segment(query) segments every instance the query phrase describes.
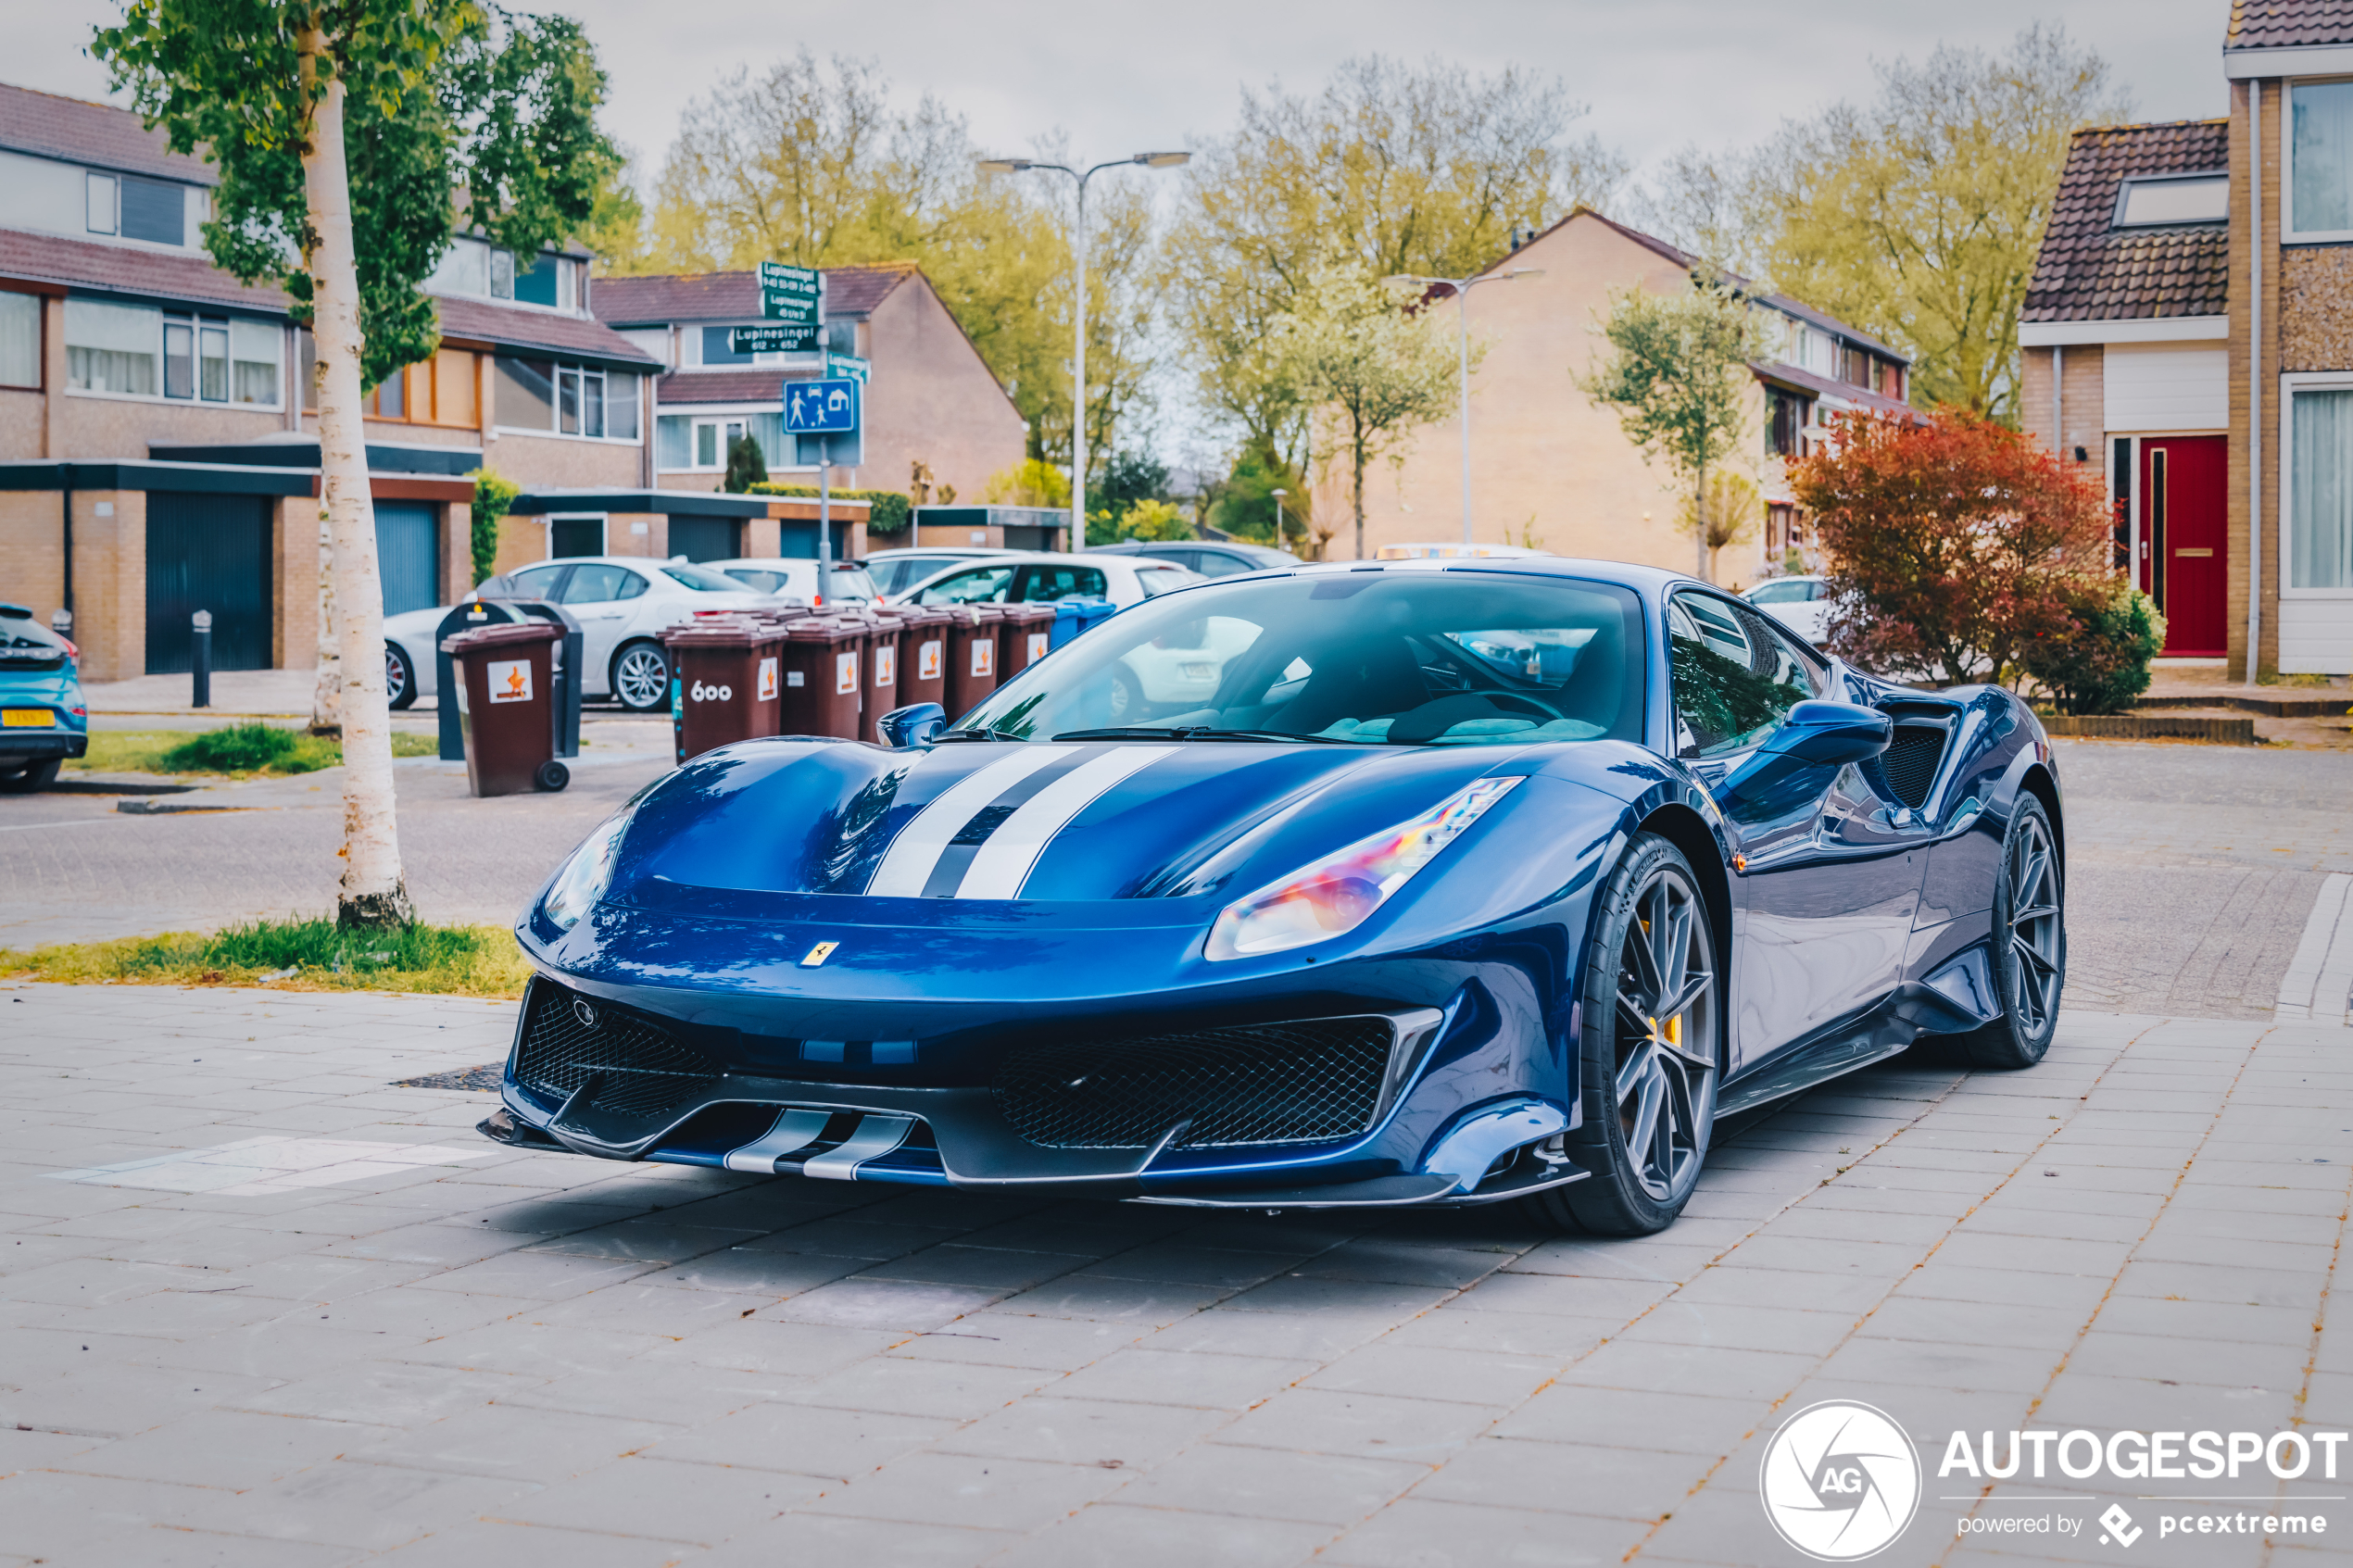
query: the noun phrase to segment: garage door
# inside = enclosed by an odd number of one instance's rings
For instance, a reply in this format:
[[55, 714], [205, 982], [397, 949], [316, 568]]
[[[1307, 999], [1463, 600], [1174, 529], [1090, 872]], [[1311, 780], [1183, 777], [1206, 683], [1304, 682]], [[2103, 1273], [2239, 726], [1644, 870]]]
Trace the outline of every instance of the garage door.
[[394, 615], [439, 604], [440, 552], [439, 508], [429, 503], [378, 501], [374, 506], [384, 615]]
[[673, 516], [669, 521], [668, 537], [670, 552], [694, 562], [730, 559], [739, 556], [737, 545], [739, 520], [729, 518]]
[[271, 668], [272, 636], [269, 498], [262, 496], [157, 492], [147, 496], [146, 551], [146, 671], [151, 673], [185, 672], [192, 668], [191, 615], [200, 608], [212, 613], [211, 658], [214, 670], [252, 670]]

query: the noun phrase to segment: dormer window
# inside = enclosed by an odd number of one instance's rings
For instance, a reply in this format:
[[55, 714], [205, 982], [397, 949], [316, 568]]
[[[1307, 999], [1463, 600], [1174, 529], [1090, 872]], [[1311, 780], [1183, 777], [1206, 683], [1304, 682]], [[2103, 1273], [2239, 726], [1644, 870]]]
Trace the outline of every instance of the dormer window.
[[2119, 228], [2149, 227], [2223, 223], [2229, 219], [2230, 181], [2226, 172], [2213, 171], [2192, 174], [2127, 179], [2122, 182], [2112, 223]]

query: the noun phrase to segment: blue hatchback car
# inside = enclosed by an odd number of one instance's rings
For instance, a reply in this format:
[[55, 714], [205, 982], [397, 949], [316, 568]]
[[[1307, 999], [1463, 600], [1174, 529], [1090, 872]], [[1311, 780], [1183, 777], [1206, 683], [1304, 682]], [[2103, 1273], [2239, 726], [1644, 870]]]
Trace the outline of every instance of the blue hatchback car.
[[71, 642], [40, 624], [27, 607], [0, 601], [0, 793], [22, 793], [44, 789], [54, 782], [64, 759], [84, 756], [87, 746], [87, 709], [78, 676], [78, 651]]

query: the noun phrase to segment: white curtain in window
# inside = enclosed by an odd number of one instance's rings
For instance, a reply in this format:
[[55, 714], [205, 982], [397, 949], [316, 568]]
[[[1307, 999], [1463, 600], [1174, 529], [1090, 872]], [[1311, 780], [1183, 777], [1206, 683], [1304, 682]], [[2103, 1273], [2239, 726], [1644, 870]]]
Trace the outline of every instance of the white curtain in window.
[[605, 373], [604, 433], [610, 439], [634, 441], [639, 438], [639, 378], [633, 372], [610, 370]]
[[66, 330], [70, 389], [152, 396], [157, 393], [157, 362], [161, 334], [161, 311], [150, 308], [117, 305], [69, 297], [66, 305]]
[[2291, 588], [2353, 589], [2353, 390], [2297, 392], [2293, 400], [2290, 566]]
[[749, 432], [761, 448], [765, 464], [772, 470], [795, 466], [794, 449], [784, 433], [782, 412], [754, 413], [748, 417]]
[[2312, 233], [2353, 231], [2353, 82], [2299, 85], [2292, 89], [2292, 220], [2296, 232]]
[[279, 385], [283, 349], [282, 329], [274, 323], [233, 319], [229, 324], [233, 377], [231, 395], [234, 403], [273, 407], [280, 402]]
[[0, 291], [0, 386], [37, 387], [42, 383], [41, 346], [42, 299], [37, 295]]
[[656, 467], [663, 470], [682, 470], [691, 467], [692, 420], [686, 416], [658, 416], [656, 422]]

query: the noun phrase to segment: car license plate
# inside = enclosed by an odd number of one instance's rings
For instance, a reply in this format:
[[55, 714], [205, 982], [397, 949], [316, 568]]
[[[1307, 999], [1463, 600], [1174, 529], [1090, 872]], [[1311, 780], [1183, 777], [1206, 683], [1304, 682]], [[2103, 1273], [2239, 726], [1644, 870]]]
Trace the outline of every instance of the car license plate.
[[54, 721], [51, 710], [46, 709], [0, 709], [0, 728], [53, 728]]
[[1187, 663], [1180, 666], [1183, 678], [1193, 681], [1203, 681], [1214, 678], [1216, 667], [1211, 663]]

